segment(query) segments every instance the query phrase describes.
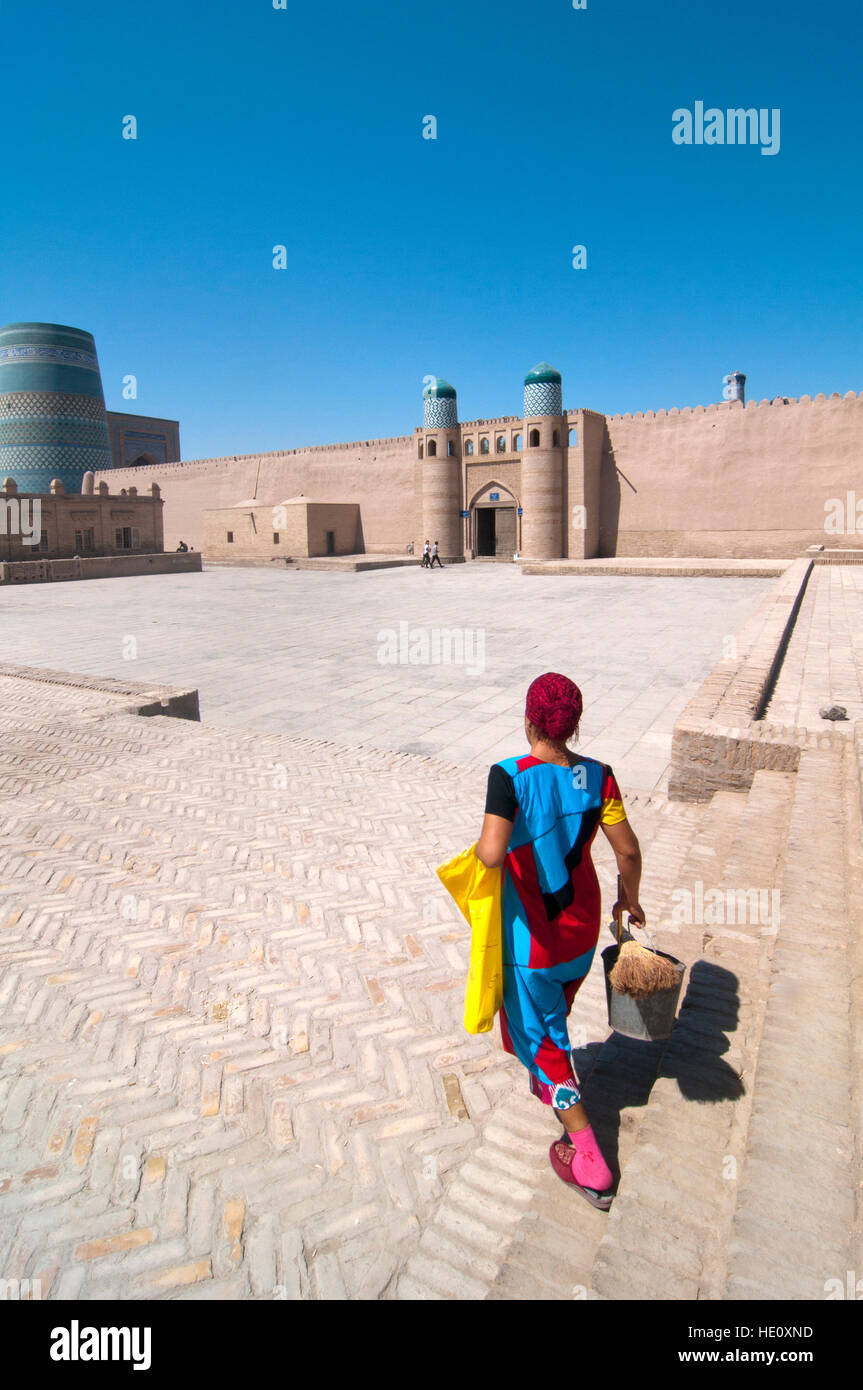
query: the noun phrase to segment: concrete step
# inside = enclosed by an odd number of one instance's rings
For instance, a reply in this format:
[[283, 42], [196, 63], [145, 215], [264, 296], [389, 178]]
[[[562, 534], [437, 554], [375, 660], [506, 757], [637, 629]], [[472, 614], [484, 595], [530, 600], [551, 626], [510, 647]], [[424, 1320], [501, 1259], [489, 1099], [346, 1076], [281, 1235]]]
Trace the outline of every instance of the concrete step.
[[[737, 1177], [744, 1156], [751, 1088], [763, 1012], [768, 962], [774, 939], [770, 920], [738, 920], [743, 901], [738, 890], [770, 888], [782, 862], [795, 780], [788, 774], [758, 772], [747, 794], [729, 793], [713, 799], [681, 872], [680, 888], [690, 895], [692, 921], [680, 922], [673, 953], [688, 963], [688, 976], [677, 1024], [668, 1045], [640, 1044], [613, 1037], [603, 1050], [591, 1082], [601, 1085], [611, 1107], [634, 1048], [643, 1054], [646, 1093], [615, 1201], [591, 1272], [588, 1296], [607, 1298], [722, 1298], [725, 1283], [724, 1244], [733, 1214]], [[758, 893], [745, 899], [746, 908], [761, 908]], [[649, 1061], [655, 1066], [655, 1085], [648, 1085]], [[587, 1096], [591, 1112], [597, 1103]]]
[[781, 889], [781, 925], [771, 963], [745, 1155], [741, 1166], [729, 1242], [726, 1299], [816, 1299], [856, 1296], [848, 1293], [849, 1273], [863, 1268], [860, 1229], [861, 1156], [860, 1151], [860, 942], [857, 922], [861, 883], [859, 806], [850, 770], [851, 750], [805, 750], [798, 770]]

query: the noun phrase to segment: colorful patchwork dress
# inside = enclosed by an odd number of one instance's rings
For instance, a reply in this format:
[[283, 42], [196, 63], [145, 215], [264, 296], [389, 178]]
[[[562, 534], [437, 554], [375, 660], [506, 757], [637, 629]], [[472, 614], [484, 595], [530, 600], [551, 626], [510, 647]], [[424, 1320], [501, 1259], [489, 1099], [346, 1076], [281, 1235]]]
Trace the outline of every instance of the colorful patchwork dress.
[[571, 1057], [566, 1023], [575, 995], [590, 969], [599, 936], [601, 909], [600, 890], [590, 851], [599, 823], [613, 825], [626, 819], [620, 791], [611, 768], [591, 758], [577, 757], [570, 768], [548, 763], [529, 755], [496, 763], [489, 772], [486, 812], [512, 820], [513, 827], [502, 875], [502, 910], [504, 989], [500, 1018], [503, 1046], [528, 1068], [532, 1093], [560, 1111], [579, 1103], [580, 1096]]

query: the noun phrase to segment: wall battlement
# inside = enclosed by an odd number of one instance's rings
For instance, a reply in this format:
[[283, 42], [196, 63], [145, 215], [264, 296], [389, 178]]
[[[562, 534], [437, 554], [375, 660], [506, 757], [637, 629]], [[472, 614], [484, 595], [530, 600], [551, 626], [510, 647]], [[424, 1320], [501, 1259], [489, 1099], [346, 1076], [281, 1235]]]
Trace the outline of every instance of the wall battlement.
[[326, 452], [330, 453], [354, 449], [393, 446], [409, 446], [412, 442], [412, 436], [397, 436], [393, 437], [343, 443], [304, 446], [298, 448], [279, 450], [266, 450], [244, 455], [227, 455], [167, 462], [163, 464], [124, 468], [120, 470], [107, 469], [99, 470], [99, 478], [109, 473], [122, 471], [124, 475], [151, 475], [157, 470], [160, 474], [174, 470], [183, 471], [197, 467], [246, 463], [262, 460], [276, 460]]
[[523, 417], [516, 415], [511, 416], [497, 417], [490, 417], [458, 422], [461, 430], [490, 427], [507, 424], [520, 423]]
[[[133, 482], [142, 487], [158, 481], [165, 499], [166, 542], [169, 548], [180, 537], [200, 546], [203, 511], [236, 506], [240, 499], [256, 498], [265, 505], [301, 492], [318, 503], [361, 502], [361, 549], [394, 553], [420, 541], [429, 526], [440, 535], [455, 521], [474, 537], [474, 520], [460, 515], [473, 501], [460, 495], [469, 465], [508, 470], [505, 485], [520, 499], [524, 529], [518, 549], [534, 558], [639, 557], [793, 558], [828, 537], [825, 519], [850, 505], [848, 498], [859, 481], [863, 436], [863, 391], [742, 402], [732, 401], [610, 415], [584, 408], [564, 412], [561, 431], [562, 477], [541, 451], [514, 456], [511, 436], [525, 428], [523, 416], [484, 417], [458, 423], [461, 437], [505, 433], [506, 455], [473, 455], [457, 471], [419, 457], [423, 428], [408, 435], [191, 460], [98, 474], [114, 491]], [[565, 506], [584, 505], [588, 526], [574, 538], [569, 525], [558, 535]], [[854, 517], [833, 543], [842, 548], [860, 543]], [[454, 556], [475, 544], [460, 533], [449, 541]], [[578, 429], [579, 448], [567, 447], [566, 427]], [[530, 530], [537, 516], [545, 517], [543, 540]], [[437, 512], [426, 504], [434, 496]]]
[[[863, 392], [848, 391], [843, 395], [838, 392], [793, 398], [777, 397], [748, 402], [744, 405], [736, 401], [607, 415], [585, 408], [565, 411], [565, 418], [572, 421], [583, 415], [605, 420], [610, 424], [653, 421], [672, 418], [689, 419], [708, 414], [728, 414], [742, 411], [747, 416], [765, 409], [779, 409], [788, 406], [834, 406], [863, 400]], [[393, 436], [366, 440], [303, 446], [291, 449], [267, 450], [242, 455], [236, 454], [169, 462], [158, 466], [159, 475], [258, 461], [288, 459], [321, 454], [373, 448], [391, 449], [409, 447], [417, 437], [427, 432], [423, 427], [417, 427], [413, 435]], [[522, 423], [523, 416], [510, 416], [479, 418], [458, 423], [462, 432]], [[150, 475], [153, 471], [152, 465], [121, 470], [126, 474]], [[100, 470], [100, 477], [115, 470]]]
[[863, 399], [863, 390], [859, 394], [851, 390], [843, 394], [835, 392], [828, 397], [823, 392], [814, 396], [804, 395], [799, 398], [788, 398], [784, 397], [764, 398], [757, 402], [751, 400], [743, 404], [737, 401], [711, 403], [707, 406], [675, 407], [605, 416], [609, 423], [617, 423], [675, 417], [690, 417], [710, 413], [726, 413], [742, 411], [747, 414], [766, 408], [775, 409], [795, 405], [832, 406]]

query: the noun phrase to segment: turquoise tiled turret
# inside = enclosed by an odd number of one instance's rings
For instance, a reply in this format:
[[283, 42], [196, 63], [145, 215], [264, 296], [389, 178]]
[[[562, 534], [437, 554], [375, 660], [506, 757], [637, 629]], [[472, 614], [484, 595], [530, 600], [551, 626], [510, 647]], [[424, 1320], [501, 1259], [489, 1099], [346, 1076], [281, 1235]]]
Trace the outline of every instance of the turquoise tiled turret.
[[524, 417], [549, 416], [559, 416], [563, 414], [562, 397], [562, 379], [560, 373], [546, 362], [541, 362], [531, 370], [525, 378], [524, 389]]
[[428, 380], [423, 392], [424, 412], [424, 427], [428, 429], [456, 428], [458, 424], [457, 394], [455, 388], [443, 378], [433, 377]]

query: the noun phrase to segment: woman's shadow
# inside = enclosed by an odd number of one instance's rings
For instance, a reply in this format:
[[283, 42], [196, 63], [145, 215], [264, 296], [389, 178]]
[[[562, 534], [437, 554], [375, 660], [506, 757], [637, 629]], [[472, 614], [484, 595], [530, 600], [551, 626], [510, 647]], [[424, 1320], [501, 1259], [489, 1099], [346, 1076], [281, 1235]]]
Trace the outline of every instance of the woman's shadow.
[[636, 1124], [638, 1118], [633, 1112], [645, 1107], [658, 1076], [674, 1078], [685, 1100], [705, 1104], [740, 1099], [746, 1092], [740, 1077], [722, 1056], [730, 1047], [728, 1035], [736, 1030], [739, 1014], [738, 978], [732, 972], [711, 962], [700, 960], [691, 968], [688, 987], [670, 1038], [663, 1042], [641, 1041], [612, 1032], [604, 1044], [594, 1043], [572, 1051], [573, 1064], [581, 1085], [584, 1102], [600, 1147], [617, 1180], [619, 1176], [618, 1156], [621, 1130]]

